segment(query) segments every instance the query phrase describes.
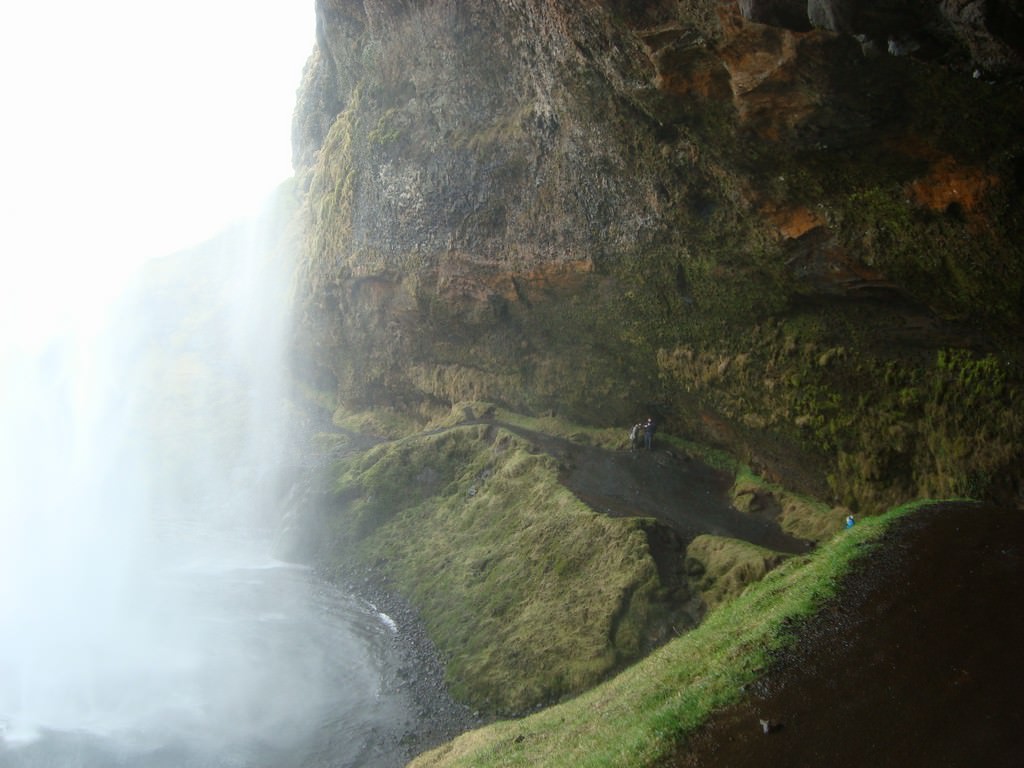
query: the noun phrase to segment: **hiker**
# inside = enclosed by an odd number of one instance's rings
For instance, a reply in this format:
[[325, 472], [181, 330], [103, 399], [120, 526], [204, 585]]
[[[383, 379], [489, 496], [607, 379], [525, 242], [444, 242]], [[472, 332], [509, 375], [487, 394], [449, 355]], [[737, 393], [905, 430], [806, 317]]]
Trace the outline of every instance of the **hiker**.
[[633, 450], [640, 448], [641, 436], [643, 429], [643, 424], [639, 423], [634, 424], [629, 433], [629, 437], [630, 449]]
[[644, 442], [646, 450], [652, 450], [654, 433], [655, 431], [655, 424], [653, 418], [649, 417], [644, 425]]
[[846, 528], [850, 528], [854, 526], [855, 522], [853, 514], [849, 514], [846, 519]]

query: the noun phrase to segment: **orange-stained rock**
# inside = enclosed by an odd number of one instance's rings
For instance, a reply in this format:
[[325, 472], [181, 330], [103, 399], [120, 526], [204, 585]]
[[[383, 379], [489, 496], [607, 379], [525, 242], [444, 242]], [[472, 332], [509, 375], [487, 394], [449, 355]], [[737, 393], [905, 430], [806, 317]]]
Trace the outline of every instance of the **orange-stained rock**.
[[955, 204], [961, 211], [968, 214], [975, 211], [986, 194], [1000, 183], [998, 177], [980, 168], [962, 165], [954, 158], [949, 156], [941, 156], [934, 161], [927, 175], [914, 180], [906, 185], [907, 192], [915, 204], [937, 211], [945, 211]]
[[817, 213], [804, 206], [789, 206], [775, 205], [769, 203], [761, 207], [761, 212], [774, 226], [782, 237], [788, 239], [798, 238], [810, 231], [824, 225], [824, 219]]

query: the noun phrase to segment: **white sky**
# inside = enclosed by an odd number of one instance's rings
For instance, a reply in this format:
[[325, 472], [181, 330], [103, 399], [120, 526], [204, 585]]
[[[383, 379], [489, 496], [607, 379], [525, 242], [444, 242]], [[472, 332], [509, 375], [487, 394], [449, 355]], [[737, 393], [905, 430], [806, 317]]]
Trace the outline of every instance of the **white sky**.
[[0, 338], [35, 331], [114, 291], [130, 265], [199, 242], [256, 207], [278, 183], [291, 175], [291, 118], [302, 68], [314, 45], [314, 0], [179, 0], [173, 3], [153, 3], [136, 0], [15, 0], [4, 7], [0, 39]]

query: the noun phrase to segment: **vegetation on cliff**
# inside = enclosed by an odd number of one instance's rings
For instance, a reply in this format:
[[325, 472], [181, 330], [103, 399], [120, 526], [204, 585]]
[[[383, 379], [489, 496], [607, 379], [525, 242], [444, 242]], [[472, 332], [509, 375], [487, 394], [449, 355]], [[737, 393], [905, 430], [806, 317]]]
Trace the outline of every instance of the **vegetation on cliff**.
[[633, 14], [614, 5], [512, 4], [493, 14], [474, 3], [435, 2], [395, 9], [370, 3], [321, 12], [320, 50], [310, 64], [296, 123], [300, 181], [305, 193], [306, 248], [299, 281], [306, 377], [332, 400], [351, 408], [384, 407], [432, 417], [464, 399], [487, 399], [532, 414], [557, 413], [580, 423], [625, 425], [652, 407], [673, 431], [723, 446], [776, 481], [862, 512], [876, 512], [911, 496], [953, 492], [1013, 498], [1018, 492], [1024, 429], [1021, 417], [1022, 174], [1024, 105], [1013, 83], [991, 83], [935, 61], [885, 55], [847, 35], [750, 23], [727, 6], [655, 4]]
[[700, 627], [672, 642], [612, 680], [575, 699], [520, 720], [500, 722], [466, 734], [412, 761], [411, 766], [637, 766], [656, 765], [714, 711], [736, 700], [763, 671], [774, 651], [789, 644], [800, 619], [815, 612], [834, 593], [843, 575], [865, 554], [893, 520], [914, 510], [915, 506], [901, 508], [852, 528], [811, 555], [789, 560], [707, 619]]
[[[744, 604], [767, 612], [730, 628], [757, 636], [725, 678], [732, 686], [776, 636], [778, 615], [809, 610], [831, 557], [844, 561], [863, 528], [810, 559], [732, 537], [687, 533], [683, 541], [660, 540], [634, 507], [626, 517], [569, 491], [563, 459], [506, 424], [445, 422], [462, 402], [479, 401], [548, 422], [537, 434], [583, 424], [571, 441], [577, 446], [653, 413], [670, 445], [672, 473], [685, 468], [683, 437], [728, 454], [732, 512], [769, 518], [787, 537], [826, 542], [847, 512], [876, 515], [911, 498], [966, 495], [1016, 504], [1024, 497], [1024, 262], [1020, 245], [1024, 231], [1024, 105], [1009, 53], [1000, 80], [972, 68], [962, 40], [928, 56], [865, 10], [858, 35], [815, 19], [776, 19], [777, 4], [513, 2], [338, 3], [318, 5], [319, 33], [296, 114], [296, 154], [306, 236], [298, 283], [297, 372], [306, 396], [335, 423], [388, 439], [375, 447], [345, 448], [317, 505], [320, 560], [362, 564], [414, 601], [448, 661], [454, 690], [494, 711], [511, 711], [579, 692], [664, 641], [675, 620], [697, 620], [768, 574]], [[646, 707], [648, 692], [615, 691], [640, 713], [632, 720], [599, 694], [577, 706], [611, 712], [607, 747], [593, 744], [590, 720], [577, 731], [598, 765], [645, 759], [699, 714]], [[527, 765], [564, 759], [532, 751], [511, 724], [490, 731]], [[658, 652], [662, 661], [706, 643], [733, 655], [707, 626]], [[688, 697], [710, 685], [671, 663]], [[559, 711], [531, 722], [543, 733], [579, 715]], [[947, 44], [971, 26], [948, 18]], [[618, 680], [657, 675], [647, 662]], [[711, 685], [710, 707], [732, 694]], [[560, 741], [569, 763], [586, 761]]]

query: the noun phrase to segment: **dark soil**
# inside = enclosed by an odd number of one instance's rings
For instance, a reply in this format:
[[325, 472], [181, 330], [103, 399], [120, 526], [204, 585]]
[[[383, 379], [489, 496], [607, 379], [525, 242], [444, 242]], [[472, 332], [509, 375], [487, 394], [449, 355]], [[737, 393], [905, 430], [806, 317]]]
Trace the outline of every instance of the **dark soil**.
[[695, 458], [656, 446], [653, 450], [637, 449], [610, 450], [586, 445], [497, 422], [522, 436], [559, 460], [562, 467], [561, 482], [595, 511], [618, 517], [650, 517], [674, 531], [685, 545], [699, 534], [710, 534], [738, 539], [781, 552], [792, 554], [807, 552], [811, 544], [783, 533], [774, 516], [745, 514], [732, 506], [729, 495], [733, 479], [729, 474], [715, 469]]
[[742, 540], [780, 552], [801, 553], [808, 551], [809, 543], [785, 534], [774, 517], [746, 514], [733, 507], [729, 498], [733, 478], [693, 458], [662, 449], [649, 451], [643, 450], [610, 451], [577, 446], [572, 463], [563, 473], [562, 482], [593, 509], [614, 516], [635, 516], [652, 517], [675, 531], [686, 544], [699, 534], [709, 534]]
[[[861, 561], [825, 610], [795, 629], [798, 640], [793, 648], [781, 654], [738, 704], [718, 714], [663, 765], [667, 768], [770, 766], [827, 766], [831, 768], [897, 766], [1010, 768], [1024, 764], [1024, 616], [1019, 607], [1024, 574], [1024, 515], [1020, 510], [963, 504], [942, 504], [899, 521], [881, 545]], [[769, 721], [769, 733], [764, 733], [761, 721]]]

